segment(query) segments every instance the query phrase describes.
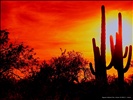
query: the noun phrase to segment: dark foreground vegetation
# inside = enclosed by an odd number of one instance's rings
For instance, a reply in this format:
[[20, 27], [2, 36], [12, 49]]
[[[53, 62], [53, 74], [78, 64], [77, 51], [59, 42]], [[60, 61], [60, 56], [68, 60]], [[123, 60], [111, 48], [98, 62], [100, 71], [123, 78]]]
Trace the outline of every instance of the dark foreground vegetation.
[[45, 76], [43, 72], [47, 71], [47, 68], [43, 68], [42, 71], [35, 76], [34, 79], [27, 79], [21, 80], [18, 82], [16, 82], [10, 79], [2, 78], [0, 80], [0, 95], [1, 93], [0, 98], [2, 100], [91, 100], [96, 99], [98, 100], [109, 97], [120, 98], [124, 98], [127, 100], [127, 98], [132, 100], [133, 96], [133, 75], [131, 75], [129, 80], [128, 81], [124, 83], [123, 91], [121, 91], [118, 87], [117, 79], [114, 77], [110, 77], [108, 78], [110, 82], [109, 83], [106, 87], [104, 86], [105, 87], [96, 84], [95, 80], [92, 80], [88, 82], [83, 82], [76, 84], [73, 82], [68, 81], [66, 78], [51, 80], [49, 80], [48, 75]]

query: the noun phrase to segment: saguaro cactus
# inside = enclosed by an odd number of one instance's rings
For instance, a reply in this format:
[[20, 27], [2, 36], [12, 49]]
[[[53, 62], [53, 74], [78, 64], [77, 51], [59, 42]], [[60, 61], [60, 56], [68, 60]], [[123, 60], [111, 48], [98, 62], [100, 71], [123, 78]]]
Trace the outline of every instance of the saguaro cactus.
[[113, 64], [115, 69], [117, 70], [118, 74], [118, 81], [120, 85], [121, 83], [121, 86], [124, 82], [124, 73], [127, 72], [130, 66], [130, 64], [132, 53], [132, 48], [131, 44], [129, 47], [129, 51], [127, 63], [125, 67], [124, 68], [123, 62], [123, 58], [126, 58], [127, 56], [128, 51], [128, 47], [126, 45], [125, 50], [124, 56], [123, 54], [122, 41], [122, 16], [120, 12], [118, 15], [118, 33], [116, 33], [116, 44], [114, 45], [113, 41], [113, 37], [111, 36], [110, 35], [111, 49], [113, 60]]
[[112, 59], [108, 67], [106, 67], [106, 58], [105, 60], [106, 56], [106, 51], [105, 53], [106, 49], [106, 42], [105, 44], [106, 38], [106, 27], [105, 23], [106, 25], [105, 20], [105, 8], [103, 5], [101, 8], [102, 16], [101, 31], [101, 54], [99, 49], [100, 48], [96, 46], [95, 38], [92, 39], [93, 47], [94, 54], [95, 68], [95, 72], [92, 66], [92, 63], [90, 63], [90, 69], [92, 73], [93, 74], [94, 74], [97, 81], [99, 81], [99, 80], [104, 83], [107, 83], [107, 75], [106, 70], [111, 68], [112, 66]]

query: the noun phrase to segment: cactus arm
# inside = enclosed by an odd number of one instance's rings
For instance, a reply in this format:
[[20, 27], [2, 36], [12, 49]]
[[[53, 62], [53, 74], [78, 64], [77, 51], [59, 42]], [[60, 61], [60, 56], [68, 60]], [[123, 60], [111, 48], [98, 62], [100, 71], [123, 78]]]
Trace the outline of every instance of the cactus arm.
[[90, 69], [93, 75], [96, 75], [96, 71], [99, 65], [100, 55], [99, 47], [96, 46], [95, 38], [92, 39], [93, 47], [94, 54], [95, 66], [95, 72], [92, 66], [92, 63], [88, 64], [90, 65]]
[[126, 45], [125, 50], [125, 52], [123, 56], [123, 58], [126, 58], [127, 56], [128, 51], [128, 47]]
[[[97, 59], [96, 53], [97, 55], [96, 49], [96, 45], [95, 38], [93, 38], [92, 41], [93, 46], [94, 56], [95, 63], [96, 65]], [[89, 63], [91, 72], [93, 75], [96, 75], [96, 73], [93, 68], [92, 65], [92, 63]], [[97, 66], [95, 66], [95, 67], [96, 67]]]
[[106, 67], [107, 70], [111, 68], [113, 65], [114, 52], [115, 46], [114, 47], [113, 37], [114, 36], [110, 35], [110, 42], [111, 54], [112, 56], [110, 64]]
[[97, 55], [95, 54], [97, 54], [96, 49], [96, 42], [94, 37], [92, 40], [92, 41], [94, 54], [94, 56], [95, 60]]
[[113, 64], [113, 59], [111, 59], [110, 64], [105, 68], [108, 70], [112, 68]]
[[89, 63], [91, 72], [93, 75], [96, 75], [96, 73], [93, 68], [92, 65], [92, 63]]
[[111, 60], [110, 64], [106, 67], [107, 70], [111, 69], [113, 65], [113, 61]]
[[96, 46], [95, 38], [92, 39], [93, 46], [94, 56], [95, 63], [96, 67], [99, 61], [100, 55], [99, 47]]
[[130, 64], [132, 53], [132, 46], [130, 44], [129, 48], [129, 52], [128, 59], [126, 66], [123, 70], [124, 70], [124, 73], [127, 72], [130, 66]]
[[96, 45], [95, 38], [92, 39], [93, 47], [94, 52], [95, 50]]
[[112, 56], [114, 54], [114, 50], [115, 48], [113, 40], [113, 36], [111, 34], [110, 38], [110, 42], [111, 54]]

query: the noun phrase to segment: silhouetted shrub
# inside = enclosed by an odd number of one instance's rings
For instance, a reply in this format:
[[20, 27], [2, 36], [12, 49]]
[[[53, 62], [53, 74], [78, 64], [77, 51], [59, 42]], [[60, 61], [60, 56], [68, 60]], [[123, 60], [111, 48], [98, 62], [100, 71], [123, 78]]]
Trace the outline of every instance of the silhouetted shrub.
[[54, 70], [55, 71], [53, 77], [54, 75], [54, 79], [58, 79], [58, 80], [62, 79], [61, 80], [65, 78], [67, 80], [69, 81], [67, 82], [74, 82], [74, 81], [78, 83], [79, 83], [79, 74], [81, 70], [84, 71], [86, 71], [83, 69], [87, 69], [88, 61], [81, 56], [83, 55], [79, 52], [72, 51], [68, 52], [64, 51], [64, 53], [63, 51], [59, 57], [53, 57], [50, 61], [49, 67], [50, 65]]
[[38, 59], [33, 56], [37, 53], [35, 53], [33, 51], [34, 49], [29, 47], [29, 46], [22, 44], [24, 43], [18, 43], [20, 42], [16, 43], [10, 42], [9, 39], [8, 34], [9, 36], [9, 32], [8, 32], [5, 30], [0, 30], [0, 77], [2, 77], [2, 75], [8, 75], [10, 74], [15, 75], [12, 70], [15, 69], [23, 68], [26, 67], [31, 66], [29, 67], [34, 66], [38, 66]]

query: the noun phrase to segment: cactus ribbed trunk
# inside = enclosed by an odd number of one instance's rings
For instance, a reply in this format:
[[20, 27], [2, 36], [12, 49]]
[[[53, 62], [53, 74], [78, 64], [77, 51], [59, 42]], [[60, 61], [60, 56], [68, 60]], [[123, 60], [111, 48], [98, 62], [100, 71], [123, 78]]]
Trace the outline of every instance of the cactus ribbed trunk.
[[[118, 15], [118, 35], [119, 33], [118, 38], [118, 42], [117, 47], [118, 45], [118, 50], [117, 55], [118, 53], [118, 59], [119, 61], [117, 62], [121, 62], [117, 65], [119, 66], [123, 66], [123, 54], [122, 41], [122, 17], [120, 12]], [[123, 67], [120, 67], [118, 71], [118, 80], [119, 84], [123, 84], [124, 82], [124, 78]]]
[[101, 23], [102, 21], [101, 26], [101, 57], [104, 64], [105, 64], [105, 56], [106, 44], [105, 43], [106, 39], [106, 35], [105, 22], [105, 9], [103, 5], [101, 9], [102, 11], [102, 19]]
[[123, 86], [124, 82], [124, 76], [123, 69], [119, 70], [117, 70], [118, 74], [118, 84], [121, 86], [119, 87]]
[[104, 72], [103, 74], [105, 75], [103, 75], [104, 77], [103, 76], [104, 82], [107, 82], [106, 67], [106, 62], [105, 57], [106, 59], [106, 53], [105, 55], [106, 51], [105, 53], [106, 49], [106, 42], [105, 44], [106, 40], [106, 25], [105, 20], [106, 22], [105, 15], [105, 8], [103, 5], [101, 8], [102, 11], [101, 14], [102, 12], [101, 16], [102, 14], [101, 18], [102, 16], [101, 20], [102, 18], [101, 25], [101, 66], [105, 66], [103, 67], [104, 69], [103, 68]]

